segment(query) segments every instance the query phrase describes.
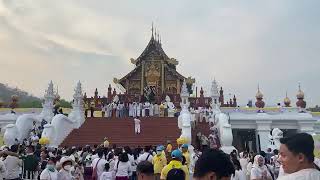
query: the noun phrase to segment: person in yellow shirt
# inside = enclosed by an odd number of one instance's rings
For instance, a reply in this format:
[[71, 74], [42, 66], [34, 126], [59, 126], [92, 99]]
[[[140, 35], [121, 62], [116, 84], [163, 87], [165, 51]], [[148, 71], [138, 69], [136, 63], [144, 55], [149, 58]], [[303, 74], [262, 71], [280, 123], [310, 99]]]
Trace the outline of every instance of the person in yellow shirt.
[[185, 180], [189, 180], [189, 172], [187, 166], [183, 165], [182, 164], [182, 156], [183, 156], [180, 150], [176, 149], [177, 150], [172, 151], [171, 155], [172, 159], [168, 165], [167, 165], [162, 169], [160, 179], [162, 180], [166, 180], [167, 178], [168, 172], [173, 169], [182, 169], [185, 174]]
[[168, 141], [167, 144], [166, 151], [169, 153], [173, 152], [172, 151], [172, 146], [170, 141]]
[[155, 178], [156, 180], [160, 180], [160, 177], [162, 169], [167, 165], [167, 162], [165, 154], [163, 152], [163, 148], [160, 146], [159, 145], [156, 149], [156, 153], [158, 153], [153, 157], [152, 162], [154, 169]]
[[181, 147], [183, 156], [185, 157], [186, 161], [185, 165], [189, 168], [190, 164], [190, 155], [188, 149], [188, 145], [187, 144], [183, 144]]

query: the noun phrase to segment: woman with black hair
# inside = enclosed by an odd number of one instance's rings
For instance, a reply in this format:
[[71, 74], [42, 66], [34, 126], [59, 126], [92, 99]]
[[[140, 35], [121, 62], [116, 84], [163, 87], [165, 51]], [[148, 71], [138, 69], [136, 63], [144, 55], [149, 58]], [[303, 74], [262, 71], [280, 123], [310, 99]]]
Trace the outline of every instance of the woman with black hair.
[[235, 175], [234, 173], [231, 177], [231, 180], [246, 180], [246, 176], [243, 171], [240, 164], [240, 161], [236, 159], [232, 159], [233, 165], [234, 163], [235, 171]]
[[120, 153], [119, 156], [118, 160], [115, 165], [114, 169], [116, 173], [115, 176], [116, 176], [116, 180], [129, 180], [129, 174], [130, 174], [132, 170], [131, 169], [131, 165], [129, 161], [129, 159], [127, 153]]

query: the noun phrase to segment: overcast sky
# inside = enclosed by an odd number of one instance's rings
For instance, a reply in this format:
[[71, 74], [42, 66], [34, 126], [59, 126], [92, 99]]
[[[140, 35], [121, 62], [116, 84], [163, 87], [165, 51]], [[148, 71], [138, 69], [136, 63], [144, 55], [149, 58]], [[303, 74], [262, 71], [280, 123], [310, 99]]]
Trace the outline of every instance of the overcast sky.
[[295, 104], [299, 81], [306, 96], [307, 105], [313, 105], [320, 104], [320, 58], [320, 22], [320, 1], [316, 0], [303, 1], [299, 0], [233, 1], [224, 1], [164, 0], [160, 1], [140, 0], [114, 1], [94, 0], [0, 0], [0, 82], [21, 88], [41, 98], [49, 81], [53, 80], [58, 87], [60, 95], [68, 100], [72, 99], [73, 89], [77, 81], [81, 81], [88, 95], [92, 95], [96, 86], [101, 95], [106, 95], [108, 83], [112, 83], [113, 77], [121, 78], [134, 68], [129, 59], [138, 57], [146, 46], [151, 36], [151, 23], [153, 22], [161, 34], [163, 47], [168, 56], [175, 58], [179, 61], [178, 71], [185, 76], [191, 76], [196, 78], [197, 86], [203, 86], [208, 95], [210, 90], [210, 84], [214, 77], [225, 90], [226, 98], [229, 98], [229, 93], [234, 94], [238, 97], [240, 104], [246, 104], [249, 99], [254, 99], [259, 83], [267, 105], [274, 105], [278, 102], [282, 102], [286, 92]]

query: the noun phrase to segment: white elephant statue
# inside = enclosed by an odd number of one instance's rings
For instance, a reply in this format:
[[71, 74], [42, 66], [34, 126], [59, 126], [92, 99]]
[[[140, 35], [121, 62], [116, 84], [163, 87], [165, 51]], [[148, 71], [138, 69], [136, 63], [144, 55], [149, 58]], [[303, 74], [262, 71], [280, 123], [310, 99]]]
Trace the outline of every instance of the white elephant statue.
[[37, 127], [40, 123], [39, 119], [33, 114], [24, 114], [20, 116], [17, 119], [15, 124], [10, 124], [6, 126], [6, 130], [4, 134], [4, 140], [6, 145], [10, 146], [16, 143], [22, 143], [24, 139], [29, 137], [30, 135], [30, 133], [33, 128], [33, 122], [36, 122]]
[[46, 124], [42, 133], [42, 136], [40, 137], [44, 137], [49, 139], [49, 143], [48, 146], [51, 147], [58, 147], [69, 134], [75, 127], [75, 125], [78, 123], [74, 120], [72, 120], [66, 116], [62, 114], [59, 114], [53, 117], [51, 124]]
[[14, 124], [9, 124], [6, 127], [5, 126], [6, 130], [4, 134], [4, 143], [8, 146], [10, 147], [11, 146], [18, 143], [18, 135], [19, 133], [16, 125]]

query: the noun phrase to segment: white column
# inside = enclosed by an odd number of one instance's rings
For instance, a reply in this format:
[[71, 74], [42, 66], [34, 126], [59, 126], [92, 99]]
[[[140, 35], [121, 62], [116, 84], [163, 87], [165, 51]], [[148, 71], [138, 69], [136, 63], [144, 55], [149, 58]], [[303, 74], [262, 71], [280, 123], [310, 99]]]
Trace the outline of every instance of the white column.
[[259, 134], [260, 146], [260, 150], [266, 152], [267, 152], [267, 149], [270, 144], [269, 137], [271, 129], [271, 125], [272, 121], [260, 120], [255, 122], [257, 123], [257, 128], [256, 132], [258, 136]]
[[303, 132], [313, 135], [311, 134], [315, 133], [314, 129], [315, 123], [316, 121], [311, 120], [309, 121], [303, 120], [305, 121], [298, 121], [299, 131], [299, 132]]

